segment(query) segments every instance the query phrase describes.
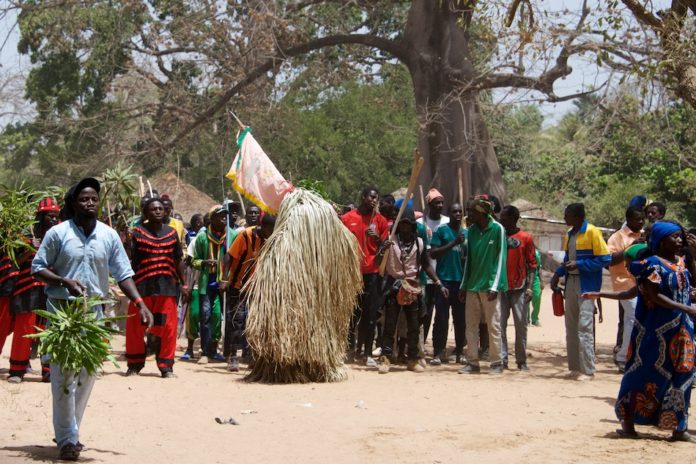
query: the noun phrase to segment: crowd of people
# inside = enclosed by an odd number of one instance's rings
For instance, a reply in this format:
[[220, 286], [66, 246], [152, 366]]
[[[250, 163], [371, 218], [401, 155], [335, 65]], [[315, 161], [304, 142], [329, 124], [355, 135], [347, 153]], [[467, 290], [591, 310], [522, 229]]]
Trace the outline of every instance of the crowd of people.
[[[98, 219], [101, 186], [97, 180], [87, 177], [70, 188], [61, 207], [53, 198], [42, 199], [36, 212], [36, 223], [25, 239], [33, 246], [12, 262], [7, 254], [0, 256], [0, 351], [13, 330], [8, 381], [19, 384], [31, 368], [32, 342], [27, 337], [46, 323], [32, 312], [36, 309], [56, 310], [66, 301], [81, 295], [108, 297], [117, 287], [130, 301], [125, 329], [127, 376], [139, 375], [151, 353], [163, 378], [173, 377], [178, 334], [184, 331], [188, 345], [179, 360], [199, 363], [226, 362], [229, 371], [240, 371], [240, 363], [253, 364], [254, 355], [244, 335], [248, 311], [245, 285], [253, 274], [257, 255], [274, 230], [275, 217], [252, 205], [242, 214], [242, 204], [233, 202], [213, 206], [206, 214], [194, 214], [187, 225], [175, 217], [171, 198], [152, 190], [142, 197], [140, 214], [121, 235]], [[364, 285], [348, 329], [346, 363], [362, 363], [382, 374], [389, 373], [392, 365], [403, 361], [410, 372], [421, 373], [426, 369], [426, 340], [432, 335], [431, 368], [452, 362], [460, 364], [458, 374], [480, 374], [484, 362], [492, 375], [510, 368], [512, 355], [517, 371], [527, 371], [527, 327], [540, 325], [541, 255], [531, 235], [519, 227], [520, 212], [514, 205], [502, 205], [493, 195], [476, 195], [461, 205], [432, 188], [425, 198], [425, 212], [415, 211], [411, 200], [397, 200], [369, 186], [361, 192], [359, 205], [344, 208], [339, 218], [358, 241]], [[564, 240], [564, 259], [549, 282], [554, 291], [564, 282], [564, 308], [569, 378], [590, 381], [595, 373], [594, 320], [598, 297], [621, 300], [615, 361], [624, 375], [616, 407], [622, 436], [636, 437], [634, 424], [652, 424], [674, 430], [674, 439], [689, 440], [686, 421], [694, 375], [694, 310], [691, 306], [696, 249], [696, 237], [674, 222], [665, 221], [666, 206], [636, 196], [626, 211], [625, 224], [605, 242], [602, 231], [587, 221], [583, 203], [568, 204], [564, 217], [569, 229]], [[52, 385], [55, 438], [62, 459], [77, 459], [80, 453], [79, 425], [95, 378], [83, 372], [71, 375], [42, 357], [42, 380]], [[601, 292], [603, 269], [611, 273], [613, 292]], [[515, 345], [508, 344], [507, 327], [512, 315]], [[447, 352], [451, 316], [455, 349]], [[200, 351], [195, 351], [195, 340], [200, 338]], [[101, 314], [106, 308], [99, 306], [92, 309]], [[118, 285], [109, 285], [110, 275]]]

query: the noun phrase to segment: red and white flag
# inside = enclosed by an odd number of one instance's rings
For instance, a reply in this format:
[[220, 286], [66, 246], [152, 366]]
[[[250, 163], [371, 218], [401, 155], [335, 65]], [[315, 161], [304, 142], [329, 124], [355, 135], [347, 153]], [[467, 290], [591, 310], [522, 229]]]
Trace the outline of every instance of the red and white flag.
[[294, 186], [283, 177], [255, 139], [251, 133], [251, 128], [247, 127], [242, 130], [237, 140], [239, 150], [226, 177], [232, 181], [233, 187], [248, 199], [265, 211], [271, 214], [277, 214], [282, 201], [287, 193], [293, 190]]

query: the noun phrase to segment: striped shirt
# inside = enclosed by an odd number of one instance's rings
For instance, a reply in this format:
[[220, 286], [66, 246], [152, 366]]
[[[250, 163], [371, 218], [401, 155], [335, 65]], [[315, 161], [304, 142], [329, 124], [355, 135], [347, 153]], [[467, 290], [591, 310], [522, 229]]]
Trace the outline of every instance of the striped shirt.
[[254, 226], [245, 229], [238, 234], [228, 252], [229, 256], [231, 257], [229, 282], [231, 286], [236, 289], [241, 290], [243, 286], [251, 276], [253, 272], [256, 259], [261, 248], [265, 241], [259, 234], [261, 228]]
[[507, 253], [506, 236], [505, 230], [501, 224], [490, 218], [488, 224], [484, 229], [480, 229], [477, 225], [473, 224], [468, 228], [468, 255], [466, 260], [461, 288], [471, 292], [486, 292], [490, 291], [501, 292], [507, 291], [506, 257]]

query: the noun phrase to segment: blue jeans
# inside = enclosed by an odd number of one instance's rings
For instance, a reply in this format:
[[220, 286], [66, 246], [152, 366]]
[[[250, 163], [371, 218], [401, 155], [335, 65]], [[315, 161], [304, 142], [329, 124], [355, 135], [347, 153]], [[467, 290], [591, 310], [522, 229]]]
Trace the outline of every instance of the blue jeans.
[[216, 298], [218, 298], [218, 292], [209, 288], [206, 294], [199, 296], [200, 310], [199, 316], [200, 330], [201, 348], [203, 352], [203, 356], [211, 357], [217, 355], [217, 340], [212, 340], [212, 317], [213, 306]]
[[[78, 376], [73, 372], [63, 371], [57, 364], [50, 363], [53, 421], [55, 440], [59, 448], [69, 443], [76, 444], [79, 440], [79, 429], [87, 403], [93, 387], [96, 377], [87, 375], [86, 369], [82, 369]], [[62, 301], [49, 299], [47, 307], [53, 313]], [[99, 319], [103, 314], [103, 310], [100, 306], [94, 308], [97, 312]], [[47, 356], [43, 356], [41, 361], [46, 362], [51, 359]]]
[[86, 369], [82, 369], [77, 378], [74, 372], [63, 371], [57, 364], [50, 364], [54, 432], [57, 445], [60, 448], [68, 443], [77, 444], [79, 440], [79, 429], [87, 403], [93, 387], [96, 377], [87, 375]]

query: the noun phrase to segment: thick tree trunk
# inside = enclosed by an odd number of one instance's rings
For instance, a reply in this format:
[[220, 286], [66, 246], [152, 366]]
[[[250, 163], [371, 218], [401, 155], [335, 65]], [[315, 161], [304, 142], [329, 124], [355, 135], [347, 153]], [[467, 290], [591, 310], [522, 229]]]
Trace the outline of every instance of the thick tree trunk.
[[[458, 173], [461, 168], [465, 200], [473, 194], [484, 193], [492, 194], [505, 201], [505, 189], [496, 155], [487, 129], [479, 109], [476, 92], [466, 91], [467, 84], [477, 75], [470, 57], [469, 36], [458, 22], [462, 13], [454, 11], [451, 1], [413, 0], [405, 32], [405, 40], [408, 46], [409, 56], [407, 63], [412, 78], [420, 126], [419, 146], [425, 162], [419, 181], [425, 191], [432, 187], [438, 188], [445, 197], [447, 205], [459, 199]], [[415, 204], [422, 207], [418, 197]]]

